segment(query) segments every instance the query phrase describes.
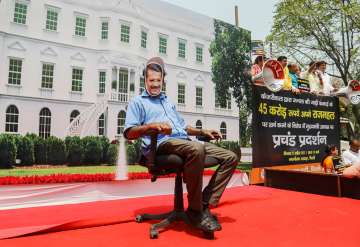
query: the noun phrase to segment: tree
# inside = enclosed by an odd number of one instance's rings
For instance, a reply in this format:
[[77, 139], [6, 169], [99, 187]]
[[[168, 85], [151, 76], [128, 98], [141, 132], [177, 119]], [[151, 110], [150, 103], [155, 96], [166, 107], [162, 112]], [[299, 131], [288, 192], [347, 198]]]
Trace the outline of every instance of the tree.
[[[249, 31], [215, 19], [214, 21], [215, 37], [210, 46], [210, 53], [212, 57], [212, 67], [213, 81], [216, 86], [216, 90], [221, 107], [225, 107], [227, 99], [229, 98], [228, 94], [230, 87], [239, 109], [242, 104], [246, 104], [246, 108], [250, 110], [251, 88], [251, 78], [249, 74], [251, 63], [251, 37]], [[248, 126], [240, 126], [240, 131], [245, 133]]]
[[[360, 68], [358, 65], [360, 61], [360, 2], [357, 0], [283, 0], [277, 4], [274, 17], [274, 22], [271, 33], [266, 39], [276, 45], [283, 53], [288, 54], [301, 64], [316, 60], [324, 60], [336, 67], [336, 73], [331, 75], [342, 79], [343, 83], [347, 85], [350, 79], [359, 79], [360, 75]], [[353, 107], [353, 113], [356, 117], [359, 125], [360, 123], [360, 105]]]

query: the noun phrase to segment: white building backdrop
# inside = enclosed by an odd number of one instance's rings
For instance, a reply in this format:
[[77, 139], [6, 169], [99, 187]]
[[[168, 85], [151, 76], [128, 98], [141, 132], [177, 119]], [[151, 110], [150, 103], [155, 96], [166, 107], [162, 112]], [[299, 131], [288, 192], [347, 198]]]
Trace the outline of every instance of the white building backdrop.
[[[239, 140], [238, 109], [233, 98], [229, 101], [226, 108], [221, 108], [215, 101], [215, 86], [211, 79], [211, 57], [209, 53], [209, 47], [214, 35], [213, 19], [203, 15], [157, 0], [6, 0], [0, 1], [0, 132], [17, 133], [21, 134], [34, 133], [44, 137], [51, 135], [61, 137], [81, 131], [82, 135], [105, 135], [112, 140], [122, 133], [128, 101], [143, 90], [143, 80], [142, 71], [147, 59], [157, 55], [164, 59], [167, 73], [165, 92], [175, 104], [188, 124], [205, 128], [220, 129], [226, 136], [226, 140]], [[75, 121], [70, 127], [71, 120]]]

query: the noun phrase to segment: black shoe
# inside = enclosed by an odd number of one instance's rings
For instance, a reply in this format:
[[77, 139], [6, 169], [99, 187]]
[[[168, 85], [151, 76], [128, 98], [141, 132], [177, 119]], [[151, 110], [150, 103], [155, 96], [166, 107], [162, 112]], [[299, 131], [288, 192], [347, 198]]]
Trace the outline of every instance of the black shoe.
[[218, 220], [217, 216], [213, 214], [211, 214], [210, 209], [206, 207], [206, 208], [203, 209], [203, 215], [204, 213], [207, 217], [211, 217], [213, 220], [216, 226], [216, 230], [215, 228], [216, 231], [221, 231], [222, 229], [222, 227]]
[[197, 211], [190, 209], [189, 208], [186, 212], [186, 214], [191, 224], [197, 228], [200, 229], [205, 232], [212, 232], [216, 231], [217, 227], [217, 225], [213, 217], [210, 217], [206, 214], [202, 212]]

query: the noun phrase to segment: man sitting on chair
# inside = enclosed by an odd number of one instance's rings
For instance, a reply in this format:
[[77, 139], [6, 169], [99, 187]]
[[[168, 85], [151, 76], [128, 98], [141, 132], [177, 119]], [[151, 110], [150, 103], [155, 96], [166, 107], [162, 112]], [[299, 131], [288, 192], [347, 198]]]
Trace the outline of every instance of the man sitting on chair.
[[[126, 116], [124, 136], [130, 140], [142, 137], [143, 145], [143, 151], [145, 158], [149, 151], [150, 137], [143, 135], [151, 130], [159, 132], [158, 139], [157, 154], [175, 154], [180, 156], [184, 160], [183, 177], [186, 184], [188, 195], [188, 205], [187, 214], [192, 224], [201, 229], [207, 231], [221, 230], [221, 226], [215, 217], [210, 213], [209, 206], [214, 206], [218, 205], [220, 198], [233, 174], [238, 163], [238, 158], [234, 153], [210, 143], [202, 143], [190, 140], [188, 136], [201, 136], [212, 139], [216, 139], [221, 138], [221, 134], [215, 130], [198, 129], [186, 125], [184, 120], [177, 111], [174, 104], [161, 91], [164, 81], [165, 73], [163, 60], [158, 57], [149, 59], [144, 70], [145, 84], [145, 89], [141, 95], [137, 96], [129, 103]], [[202, 191], [203, 181], [203, 173], [205, 156], [211, 156], [216, 158], [219, 162], [219, 166], [210, 181], [206, 188]]]

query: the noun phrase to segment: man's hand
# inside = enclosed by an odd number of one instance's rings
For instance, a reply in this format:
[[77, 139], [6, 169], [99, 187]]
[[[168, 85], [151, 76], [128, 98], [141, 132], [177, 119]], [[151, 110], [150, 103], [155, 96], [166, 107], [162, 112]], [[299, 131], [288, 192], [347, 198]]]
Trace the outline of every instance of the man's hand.
[[222, 135], [219, 131], [215, 130], [202, 130], [201, 133], [202, 136], [209, 138], [212, 140], [217, 139], [215, 140], [222, 139]]
[[171, 127], [168, 123], [164, 122], [159, 122], [161, 123], [151, 123], [147, 125], [148, 130], [151, 131], [155, 131], [161, 134], [170, 135], [172, 133], [172, 129]]

